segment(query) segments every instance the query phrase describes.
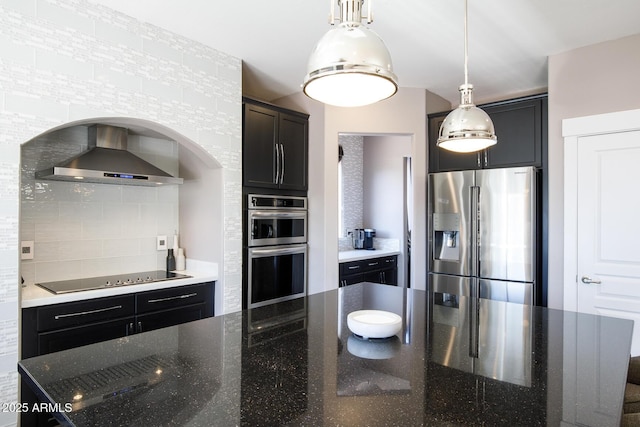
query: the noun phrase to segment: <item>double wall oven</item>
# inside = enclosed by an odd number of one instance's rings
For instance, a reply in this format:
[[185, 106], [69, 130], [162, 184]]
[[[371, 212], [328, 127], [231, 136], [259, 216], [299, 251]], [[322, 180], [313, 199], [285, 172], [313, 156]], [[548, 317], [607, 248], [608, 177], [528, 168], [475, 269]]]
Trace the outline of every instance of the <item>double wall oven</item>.
[[253, 308], [306, 295], [307, 287], [307, 197], [247, 194], [245, 256], [244, 268], [246, 308]]

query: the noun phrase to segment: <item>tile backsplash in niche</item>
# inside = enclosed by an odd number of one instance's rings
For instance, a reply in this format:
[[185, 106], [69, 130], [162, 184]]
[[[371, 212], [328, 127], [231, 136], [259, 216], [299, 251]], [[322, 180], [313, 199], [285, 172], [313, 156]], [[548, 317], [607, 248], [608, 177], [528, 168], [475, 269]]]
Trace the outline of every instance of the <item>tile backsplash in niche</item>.
[[[166, 253], [156, 251], [156, 235], [172, 236], [178, 228], [179, 186], [144, 187], [117, 185], [35, 180], [35, 172], [81, 153], [87, 149], [87, 126], [75, 126], [44, 135], [22, 145], [21, 154], [21, 195], [20, 240], [34, 241], [34, 260], [21, 260], [21, 273], [27, 283], [42, 282], [158, 269], [164, 268]], [[178, 176], [178, 150], [176, 141], [132, 135], [129, 139], [129, 150], [173, 175]]]

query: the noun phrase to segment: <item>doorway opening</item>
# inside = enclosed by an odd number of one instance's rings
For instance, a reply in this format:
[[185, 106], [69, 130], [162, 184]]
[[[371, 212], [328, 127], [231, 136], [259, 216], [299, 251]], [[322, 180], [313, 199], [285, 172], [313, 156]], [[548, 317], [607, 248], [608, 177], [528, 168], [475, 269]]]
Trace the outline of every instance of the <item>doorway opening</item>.
[[374, 248], [398, 251], [398, 285], [408, 287], [410, 274], [408, 264], [410, 257], [411, 230], [413, 222], [413, 186], [411, 164], [412, 137], [410, 135], [339, 133], [338, 171], [339, 227], [338, 235], [339, 251], [353, 250], [353, 230], [363, 228], [375, 229]]

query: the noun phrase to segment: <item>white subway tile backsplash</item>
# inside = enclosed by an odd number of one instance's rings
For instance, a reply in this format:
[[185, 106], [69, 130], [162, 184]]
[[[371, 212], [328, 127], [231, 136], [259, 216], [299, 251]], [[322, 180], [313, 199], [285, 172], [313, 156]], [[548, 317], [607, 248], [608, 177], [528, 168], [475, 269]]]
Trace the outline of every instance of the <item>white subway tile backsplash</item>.
[[38, 241], [34, 242], [34, 263], [37, 258], [37, 262], [47, 262], [56, 261], [60, 259], [60, 241]]
[[[66, 240], [58, 242], [59, 252], [59, 260], [81, 260], [86, 259], [99, 258], [104, 256], [103, 247], [103, 240]], [[38, 258], [40, 261], [40, 257], [38, 254]]]
[[101, 221], [103, 220], [84, 219], [81, 223], [81, 232], [80, 239], [100, 239], [119, 238], [125, 235], [128, 230], [124, 226], [124, 221], [119, 220]]
[[35, 263], [35, 275], [34, 280], [38, 283], [65, 280], [85, 277], [87, 276], [82, 276], [82, 261], [77, 260], [63, 261], [56, 261]]
[[157, 202], [157, 189], [153, 187], [124, 186], [122, 188], [122, 197], [123, 203], [142, 203]]

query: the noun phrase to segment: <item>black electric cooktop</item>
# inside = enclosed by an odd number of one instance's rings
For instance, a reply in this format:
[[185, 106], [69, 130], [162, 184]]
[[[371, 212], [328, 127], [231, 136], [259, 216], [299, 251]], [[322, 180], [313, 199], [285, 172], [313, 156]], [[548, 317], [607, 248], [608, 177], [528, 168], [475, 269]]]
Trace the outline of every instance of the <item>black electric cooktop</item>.
[[35, 283], [39, 286], [55, 294], [60, 294], [80, 291], [100, 289], [156, 282], [179, 279], [193, 277], [188, 275], [161, 270], [121, 274], [117, 275], [87, 278], [43, 283]]

